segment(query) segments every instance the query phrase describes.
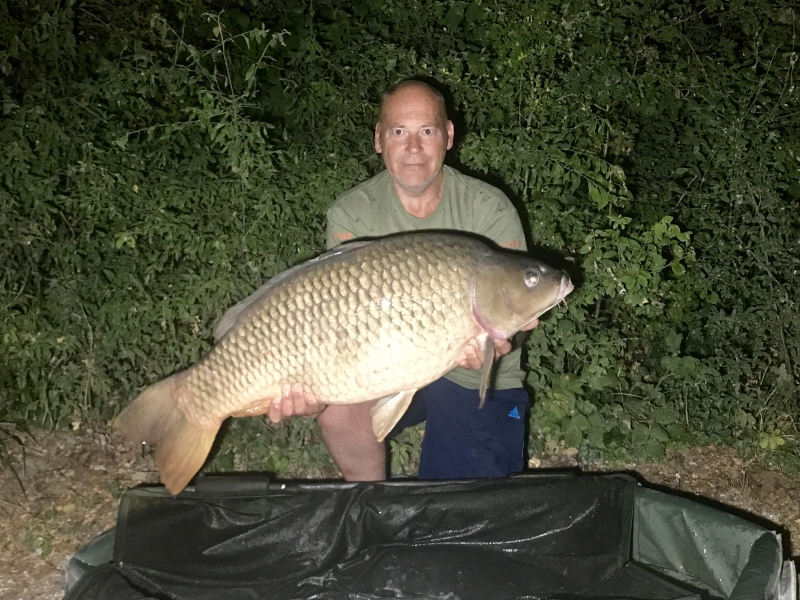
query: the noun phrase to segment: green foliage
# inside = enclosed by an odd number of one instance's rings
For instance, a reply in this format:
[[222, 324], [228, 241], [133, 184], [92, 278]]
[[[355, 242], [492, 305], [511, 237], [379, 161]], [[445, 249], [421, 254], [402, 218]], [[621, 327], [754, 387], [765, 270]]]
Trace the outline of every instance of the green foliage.
[[421, 445], [422, 438], [424, 434], [424, 424], [406, 428], [394, 439], [390, 443], [390, 453], [391, 457], [390, 472], [393, 476], [400, 475], [411, 476], [416, 475], [419, 466]]
[[[381, 91], [403, 76], [426, 75], [444, 83], [458, 109], [460, 167], [502, 185], [524, 210], [533, 242], [561, 253], [580, 287], [527, 339], [528, 383], [533, 393], [530, 453], [578, 450], [587, 456], [660, 458], [669, 446], [722, 441], [783, 460], [797, 456], [800, 315], [798, 309], [800, 166], [794, 45], [795, 7], [771, 3], [665, 3], [637, 0], [618, 5], [586, 0], [566, 4], [543, 1], [318, 3], [244, 3], [221, 10], [210, 2], [127, 3], [92, 0], [79, 4], [21, 2], [0, 9], [0, 73], [3, 78], [0, 132], [0, 214], [8, 233], [0, 239], [0, 421], [54, 425], [110, 417], [143, 386], [198, 360], [210, 347], [210, 331], [221, 313], [266, 278], [322, 250], [325, 211], [337, 194], [383, 168], [372, 148], [371, 132]], [[251, 421], [234, 421], [210, 468], [243, 467], [330, 476], [332, 467], [313, 423], [296, 420], [275, 428]], [[394, 442], [393, 473], [412, 472], [418, 458], [419, 429]]]
[[26, 548], [38, 556], [42, 557], [43, 559], [48, 557], [52, 551], [52, 547], [54, 539], [51, 533], [39, 532], [32, 532], [27, 535], [24, 540], [24, 544]]
[[212, 459], [206, 467], [206, 471], [261, 471], [280, 474], [282, 478], [318, 478], [331, 479], [337, 477], [338, 471], [322, 441], [315, 421], [307, 419], [292, 419], [277, 427], [262, 419], [233, 419], [225, 435], [225, 443], [221, 444], [217, 452], [212, 451]]

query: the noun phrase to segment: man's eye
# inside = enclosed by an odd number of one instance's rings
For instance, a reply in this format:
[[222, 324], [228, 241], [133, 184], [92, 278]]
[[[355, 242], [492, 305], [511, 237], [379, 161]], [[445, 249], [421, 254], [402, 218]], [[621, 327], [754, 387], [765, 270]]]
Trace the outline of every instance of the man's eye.
[[423, 133], [426, 135], [432, 135], [434, 134], [434, 130], [429, 128], [425, 129], [424, 128]]
[[394, 131], [393, 129], [393, 134], [396, 135], [400, 135], [404, 132], [403, 131], [402, 129], [395, 129]]

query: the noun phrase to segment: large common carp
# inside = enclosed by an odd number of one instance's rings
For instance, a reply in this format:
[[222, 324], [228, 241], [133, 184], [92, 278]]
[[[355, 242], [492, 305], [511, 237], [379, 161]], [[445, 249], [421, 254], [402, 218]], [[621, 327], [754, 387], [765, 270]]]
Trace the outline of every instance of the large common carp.
[[145, 389], [117, 418], [114, 425], [134, 441], [156, 445], [155, 462], [162, 482], [172, 494], [181, 491], [203, 464], [222, 421], [228, 417], [268, 413], [272, 398], [280, 396], [282, 385], [296, 383], [324, 404], [347, 404], [381, 399], [372, 410], [372, 425], [378, 440], [383, 440], [404, 413], [416, 391], [456, 367], [469, 340], [482, 337], [486, 359], [480, 396], [483, 400], [493, 357], [492, 338], [508, 338], [567, 296], [574, 289], [567, 275], [533, 258], [500, 252], [467, 235], [417, 232], [346, 244], [278, 275], [223, 315], [215, 331], [216, 344], [208, 355], [193, 366]]

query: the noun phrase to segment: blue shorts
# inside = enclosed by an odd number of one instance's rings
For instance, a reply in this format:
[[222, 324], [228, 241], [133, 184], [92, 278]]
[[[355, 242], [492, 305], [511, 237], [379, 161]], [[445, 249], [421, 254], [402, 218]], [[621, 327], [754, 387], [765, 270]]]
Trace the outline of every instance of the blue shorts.
[[479, 410], [479, 391], [466, 388], [442, 378], [417, 391], [409, 408], [389, 435], [390, 440], [407, 427], [426, 421], [418, 475], [420, 479], [448, 479], [502, 477], [521, 471], [524, 465], [525, 423], [530, 401], [524, 388], [501, 390], [488, 390], [485, 406]]

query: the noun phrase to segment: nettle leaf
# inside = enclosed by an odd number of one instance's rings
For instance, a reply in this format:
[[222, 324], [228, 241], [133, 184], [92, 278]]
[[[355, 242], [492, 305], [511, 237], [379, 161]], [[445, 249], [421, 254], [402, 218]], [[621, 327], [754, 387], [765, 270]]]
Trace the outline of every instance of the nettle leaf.
[[670, 441], [670, 437], [668, 433], [664, 428], [657, 424], [653, 424], [649, 430], [649, 440], [665, 443]]
[[668, 406], [659, 407], [653, 410], [652, 415], [653, 420], [660, 425], [665, 426], [672, 423], [674, 423], [681, 417], [673, 405], [666, 405]]
[[586, 442], [590, 445], [596, 448], [601, 448], [605, 447], [606, 443], [606, 434], [601, 430], [597, 429], [593, 429], [588, 431], [586, 437]]
[[631, 443], [638, 446], [643, 444], [649, 439], [650, 435], [650, 430], [648, 426], [642, 424], [638, 424], [633, 427], [631, 434]]
[[666, 446], [663, 442], [652, 439], [643, 443], [641, 447], [641, 454], [643, 459], [654, 461], [658, 461], [664, 458], [666, 451]]
[[671, 423], [664, 426], [670, 438], [673, 442], [686, 444], [695, 442], [695, 436], [690, 433], [681, 423]]
[[567, 446], [576, 448], [579, 447], [584, 435], [584, 432], [590, 428], [590, 422], [582, 415], [576, 415], [571, 418], [567, 419], [565, 424], [562, 421], [562, 429], [564, 433], [564, 441]]

